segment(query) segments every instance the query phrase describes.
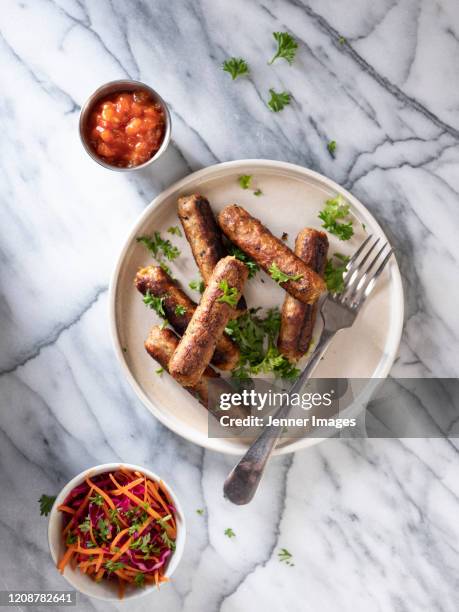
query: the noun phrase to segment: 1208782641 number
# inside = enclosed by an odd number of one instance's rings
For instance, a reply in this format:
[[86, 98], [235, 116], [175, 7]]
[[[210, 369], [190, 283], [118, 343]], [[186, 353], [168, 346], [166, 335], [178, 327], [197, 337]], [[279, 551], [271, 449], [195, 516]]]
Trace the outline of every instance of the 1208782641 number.
[[0, 606], [4, 607], [21, 605], [22, 606], [34, 606], [38, 605], [45, 606], [76, 606], [76, 591], [0, 591]]

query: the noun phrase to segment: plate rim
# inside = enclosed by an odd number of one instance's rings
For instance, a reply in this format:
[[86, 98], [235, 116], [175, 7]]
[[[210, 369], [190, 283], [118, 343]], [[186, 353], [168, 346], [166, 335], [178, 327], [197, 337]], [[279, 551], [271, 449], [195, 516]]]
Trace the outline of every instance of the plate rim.
[[[283, 170], [299, 173], [314, 179], [345, 197], [359, 211], [370, 216], [376, 228], [386, 237], [385, 233], [373, 215], [355, 196], [333, 180], [318, 172], [294, 163], [271, 159], [251, 158], [216, 163], [193, 172], [178, 180], [155, 196], [131, 225], [123, 243], [110, 278], [108, 299], [109, 313], [109, 327], [112, 344], [119, 363], [123, 372], [137, 396], [150, 413], [172, 432], [203, 448], [230, 455], [242, 455], [247, 449], [246, 445], [233, 442], [217, 449], [210, 438], [201, 439], [201, 435], [192, 430], [170, 415], [163, 414], [156, 404], [146, 395], [132, 373], [126, 361], [118, 335], [116, 320], [116, 296], [120, 271], [127, 252], [141, 225], [157, 206], [175, 191], [183, 188], [190, 183], [203, 178], [208, 174], [249, 165], [255, 165], [268, 169]], [[395, 360], [403, 332], [404, 314], [404, 293], [401, 275], [397, 260], [394, 256], [393, 263], [393, 280], [398, 301], [396, 312], [397, 318], [392, 327], [394, 331], [389, 336], [390, 344], [385, 363], [379, 363], [372, 378], [386, 378]], [[274, 451], [275, 456], [296, 452], [318, 444], [328, 438], [301, 438], [291, 443], [277, 447]]]

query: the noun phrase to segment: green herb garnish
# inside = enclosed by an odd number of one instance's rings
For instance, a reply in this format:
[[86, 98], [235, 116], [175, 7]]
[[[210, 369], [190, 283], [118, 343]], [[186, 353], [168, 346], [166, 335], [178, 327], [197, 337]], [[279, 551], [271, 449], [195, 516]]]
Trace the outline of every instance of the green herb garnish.
[[281, 271], [274, 261], [269, 268], [269, 272], [271, 276], [271, 278], [279, 284], [290, 281], [296, 281], [300, 280], [303, 276], [302, 274], [294, 275], [288, 275]]
[[344, 287], [344, 283], [343, 276], [346, 270], [347, 262], [348, 264], [350, 258], [339, 253], [335, 253], [333, 257], [339, 260], [339, 264], [335, 266], [333, 263], [333, 258], [328, 259], [326, 265], [324, 276], [328, 291], [332, 293], [339, 293], [343, 291]]
[[91, 525], [90, 518], [88, 515], [82, 523], [78, 525], [79, 530], [83, 533], [87, 533], [90, 529]]
[[224, 330], [237, 344], [240, 350], [240, 361], [232, 373], [232, 377], [247, 381], [254, 374], [271, 372], [277, 377], [285, 379], [295, 379], [300, 372], [284, 356], [279, 353], [276, 342], [280, 327], [280, 313], [278, 309], [270, 309], [263, 318], [257, 315], [258, 309], [250, 309], [247, 313], [229, 322]]
[[229, 528], [225, 529], [224, 533], [227, 537], [231, 539], [232, 538], [236, 536], [235, 532], [231, 529], [233, 528]]
[[104, 503], [104, 498], [99, 494], [97, 494], [91, 497], [90, 498], [90, 502], [91, 502], [98, 506], [102, 506]]
[[111, 573], [112, 573], [122, 569], [126, 567], [124, 563], [116, 561], [109, 560], [105, 562], [104, 566], [110, 574]]
[[257, 189], [252, 193], [257, 197], [262, 195], [264, 193], [260, 190], [262, 189], [257, 188], [259, 189]]
[[145, 554], [148, 554], [150, 547], [151, 534], [150, 533], [143, 536], [142, 536], [131, 543], [129, 548], [135, 550], [139, 550]]
[[40, 505], [40, 515], [45, 516], [49, 515], [49, 514], [56, 499], [56, 496], [50, 496], [44, 494], [42, 494], [38, 501]]
[[335, 155], [337, 144], [335, 140], [330, 140], [327, 145], [327, 149], [330, 154], [334, 159]]
[[331, 233], [335, 235], [341, 240], [348, 240], [354, 235], [352, 220], [346, 223], [340, 222], [337, 220], [346, 218], [349, 214], [349, 206], [341, 195], [337, 195], [335, 198], [327, 200], [324, 208], [318, 215], [323, 222], [322, 227]]
[[164, 369], [165, 368], [161, 367], [157, 369], [156, 368], [155, 372], [157, 375], [161, 375], [164, 371]]
[[66, 545], [71, 545], [76, 543], [77, 541], [77, 536], [73, 532], [69, 532], [66, 539]]
[[298, 48], [298, 44], [294, 38], [290, 34], [286, 32], [274, 32], [273, 35], [276, 41], [278, 46], [275, 54], [268, 64], [272, 64], [276, 59], [281, 58], [285, 59], [290, 65], [293, 63]]
[[240, 185], [242, 189], [248, 189], [250, 186], [252, 178], [252, 175], [240, 175], [238, 179], [239, 185]]
[[233, 80], [241, 76], [249, 74], [249, 67], [246, 61], [241, 58], [232, 57], [224, 61], [222, 69], [230, 74]]
[[253, 278], [260, 269], [256, 262], [254, 261], [239, 248], [233, 244], [231, 244], [228, 249], [229, 253], [244, 263], [245, 263], [248, 269], [248, 279]]
[[156, 313], [163, 318], [165, 318], [164, 304], [165, 296], [161, 297], [157, 297], [151, 294], [148, 289], [145, 295], [144, 294], [143, 300], [144, 304], [155, 310]]
[[217, 300], [218, 302], [225, 303], [234, 308], [237, 304], [239, 297], [238, 289], [234, 287], [230, 287], [226, 279], [223, 279], [218, 286], [223, 293]]
[[283, 562], [290, 566], [294, 566], [294, 563], [292, 563], [292, 555], [287, 549], [283, 548], [281, 548], [278, 553], [278, 557], [280, 562]]
[[175, 312], [176, 315], [181, 316], [185, 315], [186, 311], [187, 313], [187, 309], [185, 306], [181, 305], [177, 305], [174, 312]]
[[145, 576], [144, 574], [139, 572], [135, 575], [134, 580], [136, 586], [140, 588], [144, 586], [145, 582]]
[[338, 40], [339, 44], [342, 45], [346, 43], [347, 41], [346, 37], [340, 36]]
[[175, 551], [176, 545], [175, 541], [171, 540], [167, 534], [166, 530], [165, 532], [164, 530], [161, 536], [161, 537], [166, 547], [170, 549], [171, 551]]
[[167, 522], [173, 517], [171, 516], [173, 515], [169, 514], [163, 517], [162, 517], [156, 521], [162, 528], [162, 529], [166, 529], [167, 525]]
[[198, 291], [202, 294], [204, 292], [205, 288], [205, 284], [203, 280], [197, 280], [195, 281], [191, 281], [189, 284], [190, 289], [192, 289]]
[[202, 516], [204, 513], [204, 509], [197, 509], [196, 512], [198, 515]]
[[271, 88], [269, 91], [271, 95], [270, 99], [267, 103], [268, 107], [274, 112], [278, 112], [282, 110], [285, 106], [290, 104], [291, 99], [291, 95], [287, 92], [275, 92], [275, 90]]
[[170, 261], [175, 260], [180, 254], [180, 250], [171, 243], [169, 239], [163, 239], [159, 232], [155, 231], [152, 237], [142, 236], [137, 238], [137, 242], [143, 243], [152, 253], [155, 258], [162, 255]]
[[101, 538], [105, 541], [107, 540], [110, 534], [109, 523], [107, 520], [103, 519], [99, 519], [98, 524], [97, 522], [97, 527]]
[[172, 226], [168, 228], [167, 232], [173, 235], [177, 235], [178, 237], [182, 237], [182, 233], [179, 227], [177, 226]]

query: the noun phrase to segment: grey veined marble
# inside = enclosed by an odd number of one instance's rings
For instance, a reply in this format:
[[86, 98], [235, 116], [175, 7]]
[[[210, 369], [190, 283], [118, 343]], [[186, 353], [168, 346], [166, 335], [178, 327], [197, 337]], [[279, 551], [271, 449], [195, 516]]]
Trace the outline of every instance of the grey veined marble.
[[[295, 455], [274, 460], [255, 502], [247, 508], [233, 508], [221, 498], [221, 483], [234, 459], [203, 451], [166, 430], [144, 409], [120, 374], [108, 336], [107, 287], [110, 271], [128, 228], [152, 198], [174, 180], [204, 166], [223, 160], [262, 157], [296, 162], [326, 174], [349, 189], [370, 208], [396, 246], [406, 293], [406, 326], [393, 374], [411, 376], [457, 376], [459, 371], [458, 267], [459, 187], [459, 5], [456, 0], [277, 0], [253, 1], [115, 0], [4, 0], [0, 12], [1, 90], [0, 243], [0, 401], [0, 589], [59, 589], [67, 586], [51, 564], [46, 541], [46, 520], [39, 517], [37, 498], [57, 491], [71, 476], [95, 463], [118, 460], [148, 465], [175, 486], [188, 514], [189, 536], [183, 561], [170, 586], [129, 606], [132, 611], [240, 612], [457, 611], [459, 489], [456, 445], [440, 440], [332, 440]], [[129, 176], [108, 172], [91, 161], [80, 146], [77, 127], [79, 108], [91, 91], [104, 81], [127, 76], [147, 81], [159, 90], [172, 109], [174, 145], [154, 168]], [[274, 48], [271, 32], [289, 30], [301, 43], [294, 66], [281, 62], [267, 66]], [[219, 66], [230, 55], [244, 56], [253, 68], [250, 77], [233, 82]], [[270, 87], [292, 91], [295, 102], [276, 116], [265, 105]], [[123, 609], [80, 597], [77, 611]], [[283, 546], [294, 554], [294, 567], [278, 563], [277, 552]], [[325, 144], [333, 138], [338, 144], [336, 159], [330, 157]], [[229, 526], [238, 534], [231, 541], [222, 533]], [[206, 508], [203, 518], [194, 510]]]

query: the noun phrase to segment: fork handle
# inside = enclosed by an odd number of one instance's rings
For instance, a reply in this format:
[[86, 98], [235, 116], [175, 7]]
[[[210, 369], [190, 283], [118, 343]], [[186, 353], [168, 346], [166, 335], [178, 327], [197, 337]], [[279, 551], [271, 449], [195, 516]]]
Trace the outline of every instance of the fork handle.
[[[258, 487], [264, 472], [265, 467], [280, 436], [283, 427], [279, 425], [265, 428], [230, 473], [225, 481], [223, 489], [225, 497], [235, 504], [242, 505], [249, 503], [252, 499]], [[288, 394], [299, 392], [312, 373], [336, 332], [331, 332], [324, 329], [317, 345], [308, 363], [298, 379], [290, 389]], [[286, 416], [291, 408], [287, 402], [280, 406], [275, 418], [282, 418]]]

